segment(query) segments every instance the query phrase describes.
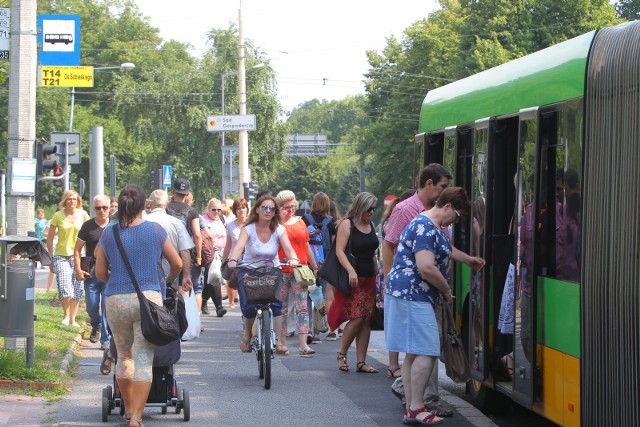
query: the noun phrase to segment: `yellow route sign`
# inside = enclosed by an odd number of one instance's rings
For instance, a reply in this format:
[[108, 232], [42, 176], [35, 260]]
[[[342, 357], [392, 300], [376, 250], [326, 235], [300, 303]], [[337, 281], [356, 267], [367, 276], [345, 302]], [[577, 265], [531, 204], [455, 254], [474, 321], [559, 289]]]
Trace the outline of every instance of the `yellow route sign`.
[[39, 86], [70, 87], [93, 87], [93, 66], [39, 66], [38, 82]]

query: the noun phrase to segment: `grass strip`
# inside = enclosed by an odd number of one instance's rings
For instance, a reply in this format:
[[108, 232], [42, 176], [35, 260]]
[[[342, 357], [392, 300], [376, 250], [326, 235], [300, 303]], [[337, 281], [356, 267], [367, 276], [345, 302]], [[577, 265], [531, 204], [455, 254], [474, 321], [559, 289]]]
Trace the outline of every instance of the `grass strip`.
[[[64, 392], [64, 378], [60, 378], [60, 368], [62, 360], [68, 350], [73, 339], [81, 330], [70, 326], [61, 325], [63, 314], [60, 302], [57, 297], [57, 291], [47, 293], [36, 293], [35, 306], [35, 313], [37, 317], [35, 324], [35, 344], [34, 365], [31, 369], [26, 367], [26, 356], [24, 352], [16, 352], [4, 349], [4, 338], [0, 337], [0, 380], [47, 382], [61, 382], [60, 393]], [[84, 326], [88, 319], [83, 303], [78, 311], [77, 322]]]

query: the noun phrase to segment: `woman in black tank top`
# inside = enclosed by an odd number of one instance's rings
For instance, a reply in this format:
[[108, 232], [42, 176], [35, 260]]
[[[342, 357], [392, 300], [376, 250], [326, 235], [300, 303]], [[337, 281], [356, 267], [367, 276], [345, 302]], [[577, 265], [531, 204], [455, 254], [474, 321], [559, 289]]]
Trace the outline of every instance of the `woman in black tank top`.
[[[340, 352], [338, 352], [338, 364], [341, 371], [348, 372], [350, 368], [347, 361], [347, 352], [353, 341], [356, 340], [357, 370], [361, 372], [372, 373], [379, 372], [365, 363], [371, 328], [371, 321], [375, 314], [375, 297], [376, 287], [375, 278], [377, 267], [375, 255], [379, 242], [371, 218], [377, 205], [377, 199], [371, 193], [363, 192], [357, 195], [338, 228], [336, 240], [336, 255], [342, 266], [347, 270], [352, 291], [352, 295], [345, 295], [334, 288], [334, 299], [329, 310], [328, 319], [331, 330], [335, 330], [343, 322], [348, 321], [343, 333]], [[349, 248], [349, 238], [351, 253], [355, 261], [352, 266], [345, 253]]]

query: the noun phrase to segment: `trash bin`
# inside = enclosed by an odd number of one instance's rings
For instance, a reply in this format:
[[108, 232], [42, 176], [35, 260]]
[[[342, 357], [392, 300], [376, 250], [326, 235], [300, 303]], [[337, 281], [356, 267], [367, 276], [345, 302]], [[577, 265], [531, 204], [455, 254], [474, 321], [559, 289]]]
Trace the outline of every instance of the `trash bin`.
[[0, 240], [0, 336], [9, 337], [27, 337], [27, 367], [33, 366], [34, 328], [35, 284], [35, 261], [43, 259], [48, 257], [48, 253], [42, 257], [42, 244], [39, 239], [33, 237], [19, 236], [2, 236]]

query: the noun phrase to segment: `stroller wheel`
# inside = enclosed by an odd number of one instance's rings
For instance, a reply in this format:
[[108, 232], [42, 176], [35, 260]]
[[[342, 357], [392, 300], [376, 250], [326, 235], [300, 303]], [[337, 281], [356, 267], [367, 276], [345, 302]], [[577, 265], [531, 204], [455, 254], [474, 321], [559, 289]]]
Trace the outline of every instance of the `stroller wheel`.
[[107, 422], [108, 416], [111, 412], [110, 403], [112, 396], [112, 390], [111, 386], [106, 386], [102, 391], [102, 422]]
[[189, 393], [187, 389], [183, 389], [182, 391], [183, 399], [184, 412], [183, 413], [184, 421], [189, 421], [190, 419], [190, 406]]

